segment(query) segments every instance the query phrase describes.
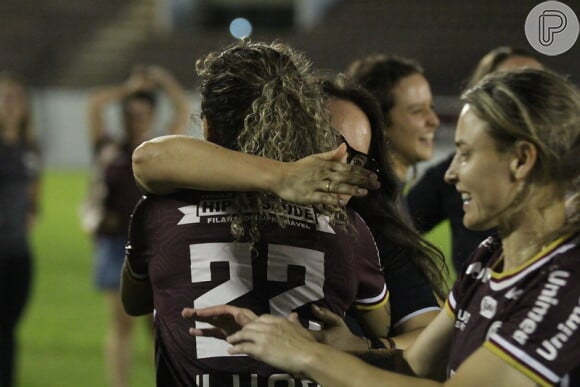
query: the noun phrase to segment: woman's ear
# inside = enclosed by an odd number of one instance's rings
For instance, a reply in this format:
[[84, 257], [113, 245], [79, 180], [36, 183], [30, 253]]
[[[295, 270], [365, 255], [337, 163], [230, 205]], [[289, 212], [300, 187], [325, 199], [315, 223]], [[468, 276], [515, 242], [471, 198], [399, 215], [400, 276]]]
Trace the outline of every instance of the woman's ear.
[[514, 180], [524, 180], [530, 175], [537, 161], [537, 148], [533, 143], [524, 140], [520, 140], [515, 143], [514, 149], [512, 152], [513, 157], [510, 163], [510, 174]]

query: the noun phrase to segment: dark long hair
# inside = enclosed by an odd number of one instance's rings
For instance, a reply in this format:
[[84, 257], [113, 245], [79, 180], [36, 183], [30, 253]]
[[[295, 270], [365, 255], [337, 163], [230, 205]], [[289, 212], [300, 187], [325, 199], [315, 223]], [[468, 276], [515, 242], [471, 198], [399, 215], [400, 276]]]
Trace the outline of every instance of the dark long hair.
[[409, 76], [416, 74], [424, 75], [423, 69], [419, 63], [411, 59], [392, 55], [374, 54], [355, 61], [348, 67], [347, 72], [351, 79], [358, 84], [371, 93], [378, 102], [385, 121], [387, 126], [390, 125], [389, 113], [395, 104], [395, 99], [393, 90], [400, 80]]
[[447, 289], [444, 275], [447, 271], [444, 255], [438, 248], [426, 240], [414, 229], [405, 223], [399, 210], [398, 201], [401, 194], [399, 181], [388, 158], [382, 123], [383, 119], [380, 107], [372, 95], [361, 87], [356, 85], [345, 78], [340, 78], [336, 82], [321, 80], [323, 91], [331, 98], [341, 99], [350, 101], [359, 107], [366, 115], [370, 123], [372, 135], [368, 154], [379, 164], [381, 186], [380, 190], [370, 192], [366, 197], [360, 198], [353, 197], [349, 202], [349, 206], [359, 213], [366, 222], [377, 241], [384, 241], [392, 248], [387, 255], [381, 250], [381, 262], [386, 271], [400, 264], [401, 259], [411, 259], [414, 264], [419, 267], [440, 299], [445, 299]]

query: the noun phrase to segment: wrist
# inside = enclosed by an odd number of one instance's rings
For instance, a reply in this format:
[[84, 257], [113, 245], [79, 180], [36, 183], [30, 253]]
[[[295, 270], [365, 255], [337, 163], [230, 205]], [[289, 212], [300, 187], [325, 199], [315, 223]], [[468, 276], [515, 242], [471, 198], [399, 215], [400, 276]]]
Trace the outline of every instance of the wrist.
[[264, 171], [264, 177], [261, 182], [260, 190], [264, 192], [268, 192], [279, 196], [284, 187], [284, 183], [287, 178], [287, 172], [285, 166], [286, 163], [274, 160], [269, 160]]
[[396, 349], [396, 344], [391, 338], [387, 337], [383, 337], [379, 338], [380, 337], [369, 338], [363, 337], [364, 340], [366, 340], [367, 346], [367, 350], [380, 349]]

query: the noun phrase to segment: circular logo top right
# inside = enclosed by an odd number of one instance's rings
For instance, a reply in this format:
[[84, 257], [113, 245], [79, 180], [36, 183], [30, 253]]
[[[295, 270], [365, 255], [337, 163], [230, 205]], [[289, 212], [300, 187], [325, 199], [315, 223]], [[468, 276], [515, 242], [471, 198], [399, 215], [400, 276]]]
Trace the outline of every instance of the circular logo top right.
[[567, 5], [558, 1], [545, 1], [535, 6], [529, 13], [525, 22], [525, 34], [530, 45], [537, 51], [545, 55], [554, 56], [564, 53], [574, 46], [579, 34], [579, 21], [574, 11]]

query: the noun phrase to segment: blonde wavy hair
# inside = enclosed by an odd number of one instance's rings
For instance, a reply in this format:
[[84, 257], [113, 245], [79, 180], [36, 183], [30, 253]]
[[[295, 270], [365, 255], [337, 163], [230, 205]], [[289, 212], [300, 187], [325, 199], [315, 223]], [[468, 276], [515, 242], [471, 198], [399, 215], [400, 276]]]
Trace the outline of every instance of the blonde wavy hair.
[[531, 183], [552, 184], [560, 189], [559, 195], [566, 200], [567, 214], [567, 222], [555, 235], [551, 235], [546, 239], [552, 239], [561, 235], [580, 231], [580, 92], [572, 82], [562, 76], [547, 70], [522, 69], [503, 73], [493, 73], [485, 77], [477, 84], [463, 94], [462, 101], [470, 105], [478, 116], [489, 124], [488, 131], [495, 141], [498, 150], [504, 152], [510, 150], [518, 140], [525, 140], [535, 145], [538, 153], [538, 160], [529, 179]]
[[[201, 109], [202, 117], [206, 119], [209, 127], [208, 140], [230, 149], [285, 162], [295, 161], [312, 154], [331, 150], [339, 144], [337, 134], [330, 126], [325, 97], [319, 85], [312, 81], [310, 62], [300, 53], [284, 44], [276, 42], [269, 44], [243, 40], [220, 51], [211, 53], [196, 62], [196, 70], [200, 80], [200, 89], [202, 98]], [[273, 212], [279, 225], [284, 227], [287, 223], [282, 200], [270, 194], [262, 193], [236, 193], [234, 207], [237, 213], [232, 223], [232, 233], [237, 240], [248, 237], [252, 242], [259, 239], [258, 219], [266, 217]], [[329, 216], [333, 225], [346, 224], [346, 215], [342, 207], [318, 205], [318, 212]], [[249, 217], [242, 215], [249, 212], [258, 215]]]

